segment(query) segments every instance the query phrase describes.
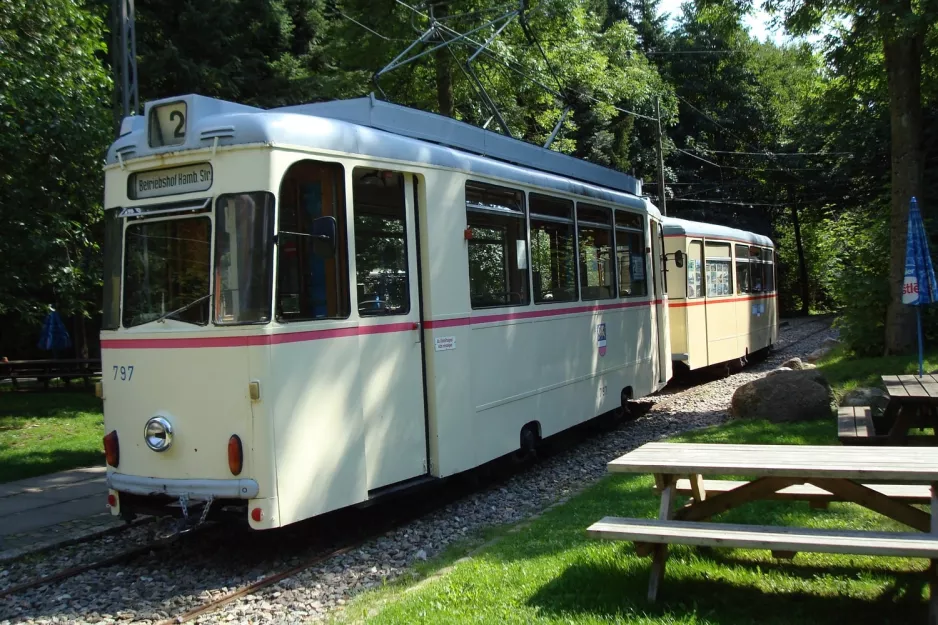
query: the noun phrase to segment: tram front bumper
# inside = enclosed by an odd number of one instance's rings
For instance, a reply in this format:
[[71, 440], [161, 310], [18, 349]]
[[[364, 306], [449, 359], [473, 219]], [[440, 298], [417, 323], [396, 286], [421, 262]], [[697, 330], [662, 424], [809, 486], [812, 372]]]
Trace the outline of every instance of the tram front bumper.
[[252, 479], [169, 479], [129, 475], [113, 472], [107, 476], [108, 487], [115, 491], [149, 496], [162, 495], [177, 498], [183, 496], [193, 500], [224, 499], [252, 499], [258, 496], [259, 487], [256, 481]]

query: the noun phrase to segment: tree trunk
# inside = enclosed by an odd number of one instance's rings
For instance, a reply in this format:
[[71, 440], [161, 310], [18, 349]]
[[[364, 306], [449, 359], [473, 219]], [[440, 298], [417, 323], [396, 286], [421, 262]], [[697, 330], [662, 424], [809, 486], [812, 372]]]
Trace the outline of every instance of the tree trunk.
[[[454, 109], [454, 101], [452, 83], [452, 64], [451, 51], [445, 46], [434, 52], [435, 64], [436, 82], [439, 113], [448, 117], [453, 117]], [[434, 17], [441, 18], [447, 16], [447, 4], [434, 5]]]
[[801, 290], [801, 315], [809, 315], [810, 299], [810, 288], [801, 232], [798, 210], [796, 205], [793, 201], [790, 208], [794, 229], [795, 238], [799, 267], [799, 274]]
[[885, 338], [885, 349], [887, 354], [908, 352], [915, 344], [916, 329], [913, 308], [901, 304], [901, 289], [904, 276], [908, 210], [911, 196], [922, 199], [924, 162], [922, 139], [921, 64], [923, 41], [922, 35], [900, 30], [899, 20], [914, 16], [910, 0], [901, 0], [893, 10], [899, 14], [882, 18], [892, 19], [891, 30], [885, 37], [884, 48], [890, 104], [891, 150], [890, 268], [889, 277], [890, 299], [887, 311]]

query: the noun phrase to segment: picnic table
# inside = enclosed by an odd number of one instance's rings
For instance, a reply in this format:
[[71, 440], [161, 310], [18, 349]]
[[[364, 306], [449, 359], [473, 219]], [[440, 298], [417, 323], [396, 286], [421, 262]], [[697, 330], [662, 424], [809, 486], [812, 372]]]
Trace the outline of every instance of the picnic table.
[[20, 383], [26, 380], [35, 380], [41, 383], [43, 389], [48, 389], [50, 381], [57, 378], [62, 379], [67, 387], [73, 379], [82, 379], [86, 387], [90, 386], [91, 379], [101, 375], [101, 359], [42, 359], [40, 360], [20, 360], [0, 362], [0, 380], [9, 379], [14, 388], [20, 388]]
[[[938, 445], [938, 376], [928, 375], [885, 375], [880, 376], [890, 398], [881, 418], [872, 417], [870, 407], [841, 407], [838, 411], [838, 436], [843, 444], [910, 445]], [[934, 433], [930, 435], [913, 435], [908, 432], [916, 428], [932, 428]]]
[[[589, 527], [588, 534], [596, 538], [633, 541], [639, 554], [653, 556], [648, 593], [649, 600], [654, 601], [664, 575], [668, 544], [772, 550], [774, 556], [787, 559], [802, 551], [863, 555], [929, 558], [932, 562], [930, 616], [929, 624], [938, 625], [938, 586], [935, 565], [938, 555], [938, 450], [918, 447], [852, 447], [830, 446], [649, 443], [607, 464], [610, 473], [653, 473], [660, 499], [658, 520], [606, 517]], [[918, 532], [837, 531], [821, 529], [715, 523], [710, 521], [714, 516], [752, 501], [766, 500], [809, 501], [816, 507], [835, 501], [850, 501], [900, 522]], [[750, 481], [703, 479], [708, 475], [746, 475]], [[676, 509], [676, 495], [690, 495], [690, 502]], [[931, 513], [911, 505], [928, 503]]]

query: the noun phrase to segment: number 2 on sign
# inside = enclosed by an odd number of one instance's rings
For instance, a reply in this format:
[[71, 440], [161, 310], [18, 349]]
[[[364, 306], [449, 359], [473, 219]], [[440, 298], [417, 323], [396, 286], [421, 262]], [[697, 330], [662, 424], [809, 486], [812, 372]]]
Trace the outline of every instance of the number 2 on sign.
[[122, 381], [130, 381], [132, 377], [134, 370], [134, 365], [122, 366], [114, 365], [113, 368], [114, 377], [112, 378], [115, 380], [119, 379]]

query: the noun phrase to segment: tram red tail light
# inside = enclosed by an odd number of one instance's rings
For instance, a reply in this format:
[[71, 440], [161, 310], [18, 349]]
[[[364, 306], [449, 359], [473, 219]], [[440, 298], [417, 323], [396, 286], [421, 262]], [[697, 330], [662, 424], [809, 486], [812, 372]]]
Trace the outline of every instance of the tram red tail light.
[[232, 435], [229, 439], [228, 444], [228, 465], [230, 470], [233, 475], [238, 475], [241, 473], [243, 466], [243, 449], [240, 437], [236, 435]]
[[115, 430], [103, 437], [103, 440], [106, 458], [106, 463], [111, 466], [116, 468], [119, 463], [119, 445], [117, 432]]
[[263, 513], [261, 508], [254, 508], [251, 512], [251, 518], [254, 522], [259, 523], [263, 520]]
[[110, 507], [116, 507], [117, 503], [117, 497], [112, 493], [107, 496], [107, 505]]

